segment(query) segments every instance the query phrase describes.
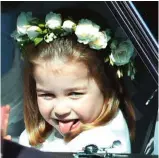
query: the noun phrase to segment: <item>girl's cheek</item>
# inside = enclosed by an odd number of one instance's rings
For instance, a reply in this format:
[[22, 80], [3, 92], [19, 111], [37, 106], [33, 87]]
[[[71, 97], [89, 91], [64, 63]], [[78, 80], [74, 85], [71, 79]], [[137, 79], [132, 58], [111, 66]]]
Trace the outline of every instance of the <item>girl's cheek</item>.
[[82, 122], [87, 122], [89, 115], [87, 115], [87, 111], [84, 109], [87, 107], [83, 106], [79, 106], [75, 108], [74, 107], [74, 111], [79, 118], [80, 118]]
[[50, 112], [52, 108], [52, 106], [50, 102], [40, 99], [37, 100], [37, 101], [39, 109], [41, 113], [41, 114], [45, 114], [50, 113]]

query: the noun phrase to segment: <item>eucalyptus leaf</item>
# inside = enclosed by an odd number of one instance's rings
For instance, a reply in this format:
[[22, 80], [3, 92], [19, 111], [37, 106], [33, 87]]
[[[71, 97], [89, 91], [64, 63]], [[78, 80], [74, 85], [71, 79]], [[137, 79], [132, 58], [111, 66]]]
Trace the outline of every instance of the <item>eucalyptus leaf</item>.
[[34, 39], [34, 42], [35, 46], [39, 44], [39, 43], [43, 41], [43, 38], [39, 37], [38, 37]]

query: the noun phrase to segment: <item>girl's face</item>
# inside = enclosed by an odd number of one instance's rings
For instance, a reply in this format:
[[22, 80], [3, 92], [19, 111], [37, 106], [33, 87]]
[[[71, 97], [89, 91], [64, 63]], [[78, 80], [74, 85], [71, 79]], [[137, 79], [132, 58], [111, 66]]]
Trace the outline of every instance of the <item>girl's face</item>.
[[87, 69], [84, 64], [79, 62], [73, 63], [74, 62], [65, 64], [61, 63], [47, 63], [36, 66], [34, 74], [35, 80], [36, 82], [37, 100], [39, 108], [41, 114], [47, 122], [53, 126], [63, 135], [68, 133], [79, 128], [81, 124], [86, 123], [90, 123], [94, 121], [100, 114], [102, 110], [104, 102], [104, 97], [94, 79], [90, 78], [88, 75]]

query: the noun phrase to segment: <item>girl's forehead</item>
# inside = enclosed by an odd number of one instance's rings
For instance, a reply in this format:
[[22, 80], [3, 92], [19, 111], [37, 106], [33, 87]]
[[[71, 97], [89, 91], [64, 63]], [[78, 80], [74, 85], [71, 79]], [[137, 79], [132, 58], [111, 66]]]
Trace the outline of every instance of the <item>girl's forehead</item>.
[[[77, 63], [73, 63], [59, 64], [58, 65], [53, 63], [45, 64], [40, 64], [35, 67], [34, 74], [34, 78], [36, 82], [37, 83], [41, 85], [45, 84], [50, 85], [51, 85], [53, 81], [55, 83], [57, 82], [63, 84], [70, 85], [84, 81], [88, 81], [90, 78], [88, 74], [88, 72], [86, 66], [82, 63], [75, 62]], [[48, 87], [50, 87], [49, 85]]]
[[83, 62], [75, 61], [67, 62], [63, 62], [59, 60], [60, 61], [56, 60], [58, 61], [49, 61], [45, 62], [47, 61], [40, 62], [35, 66], [34, 73], [39, 73], [43, 71], [51, 72], [57, 74], [55, 73], [59, 74], [61, 73], [63, 74], [72, 73], [70, 72], [75, 73], [77, 71], [82, 71], [84, 73], [88, 73], [88, 69], [84, 63]]

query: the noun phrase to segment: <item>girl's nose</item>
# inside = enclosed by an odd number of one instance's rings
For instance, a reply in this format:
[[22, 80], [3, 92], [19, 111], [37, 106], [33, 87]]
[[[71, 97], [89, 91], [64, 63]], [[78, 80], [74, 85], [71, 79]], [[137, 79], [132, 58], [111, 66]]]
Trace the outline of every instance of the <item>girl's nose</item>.
[[68, 116], [70, 116], [68, 115], [72, 112], [71, 111], [70, 107], [69, 107], [65, 105], [61, 106], [62, 105], [58, 105], [54, 107], [54, 112], [55, 116], [59, 119], [63, 119], [67, 117]]

